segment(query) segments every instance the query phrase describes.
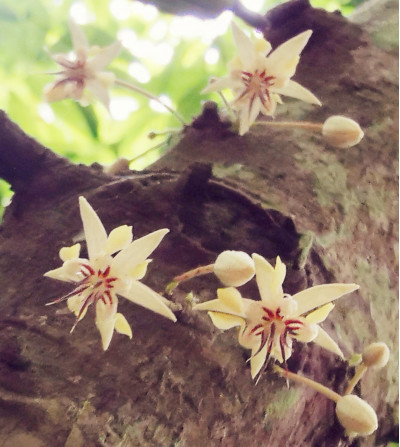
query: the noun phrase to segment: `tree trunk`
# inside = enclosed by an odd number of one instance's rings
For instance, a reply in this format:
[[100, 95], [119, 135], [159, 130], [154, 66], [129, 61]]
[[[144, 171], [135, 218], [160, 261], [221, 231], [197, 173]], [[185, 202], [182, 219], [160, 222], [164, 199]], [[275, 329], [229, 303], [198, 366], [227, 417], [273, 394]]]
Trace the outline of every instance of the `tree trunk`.
[[[231, 132], [213, 103], [206, 103], [202, 114], [182, 132], [181, 141], [147, 171], [108, 176], [99, 166], [75, 166], [28, 137], [2, 113], [0, 117], [0, 176], [10, 182], [16, 194], [6, 211], [0, 234], [0, 330], [0, 444], [6, 446], [183, 446], [188, 447], [223, 446], [378, 446], [396, 438], [395, 413], [398, 391], [398, 309], [395, 246], [397, 242], [396, 109], [397, 62], [395, 52], [375, 46], [361, 27], [336, 14], [313, 9], [305, 1], [299, 0], [278, 6], [267, 15], [265, 35], [273, 47], [304, 30], [313, 29], [313, 35], [302, 56], [295, 80], [312, 90], [324, 105], [320, 108], [286, 100], [278, 112], [294, 119], [322, 122], [331, 114], [342, 114], [357, 120], [367, 132], [363, 142], [349, 150], [329, 148], [320, 137], [300, 131], [274, 130], [258, 125], [242, 138]], [[175, 274], [212, 262], [225, 248], [260, 254], [273, 261], [278, 254], [289, 267], [284, 289], [289, 294], [313, 285], [334, 282], [357, 282], [361, 290], [339, 300], [323, 327], [337, 340], [347, 357], [374, 341], [385, 341], [393, 351], [385, 370], [369, 371], [356, 391], [376, 409], [380, 425], [375, 435], [351, 442], [336, 419], [333, 402], [307, 388], [291, 383], [290, 387], [269, 368], [255, 386], [246, 361], [250, 353], [239, 346], [234, 329], [223, 333], [213, 327], [206, 313], [193, 312], [185, 294], [192, 290], [200, 301], [215, 298], [218, 281], [208, 275], [183, 284], [172, 293], [178, 320], [176, 324], [143, 308], [121, 300], [120, 307], [133, 329], [133, 340], [115, 334], [109, 350], [103, 353], [91, 311], [70, 336], [69, 332], [75, 318], [64, 306], [44, 307], [45, 303], [70, 290], [61, 283], [42, 277], [45, 272], [60, 265], [58, 250], [80, 238], [82, 226], [78, 209], [78, 196], [83, 194], [98, 213], [108, 232], [121, 224], [133, 225], [135, 238], [164, 227], [172, 230], [156, 251], [144, 282], [160, 292]], [[297, 346], [288, 363], [289, 369], [312, 378], [341, 393], [354, 370], [335, 356], [311, 343]], [[244, 296], [259, 298], [252, 284], [242, 287]]]

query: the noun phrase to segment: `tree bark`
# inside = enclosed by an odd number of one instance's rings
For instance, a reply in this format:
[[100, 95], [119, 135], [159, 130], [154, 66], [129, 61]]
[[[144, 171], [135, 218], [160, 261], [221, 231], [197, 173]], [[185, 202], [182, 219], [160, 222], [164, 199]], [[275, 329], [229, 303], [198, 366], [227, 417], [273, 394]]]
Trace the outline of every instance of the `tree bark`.
[[[331, 114], [342, 114], [357, 120], [367, 133], [360, 145], [346, 150], [328, 147], [320, 137], [302, 132], [256, 127], [243, 137], [233, 134], [213, 103], [206, 103], [202, 114], [182, 132], [181, 140], [147, 171], [108, 175], [98, 166], [75, 166], [28, 137], [2, 113], [0, 117], [0, 175], [12, 184], [15, 195], [5, 214], [0, 234], [0, 334], [0, 443], [5, 446], [186, 446], [282, 446], [378, 446], [396, 438], [395, 411], [398, 393], [398, 309], [395, 246], [397, 242], [396, 109], [397, 62], [395, 53], [375, 46], [363, 29], [335, 13], [312, 9], [306, 1], [298, 0], [277, 7], [266, 16], [265, 36], [275, 46], [302, 31], [312, 29], [314, 33], [304, 52], [295, 79], [322, 99], [322, 108], [287, 100], [278, 113], [294, 119], [322, 122]], [[122, 224], [133, 225], [135, 238], [167, 226], [171, 231], [156, 251], [144, 282], [160, 292], [175, 274], [212, 262], [225, 248], [259, 253], [272, 261], [278, 254], [289, 267], [284, 292], [293, 293], [313, 285], [334, 282], [357, 282], [361, 290], [339, 300], [323, 327], [336, 339], [347, 356], [378, 340], [387, 343], [393, 352], [385, 370], [369, 371], [356, 391], [376, 409], [380, 425], [375, 435], [351, 442], [336, 419], [333, 402], [295, 383], [289, 386], [269, 368], [255, 386], [246, 362], [249, 353], [239, 346], [234, 329], [223, 333], [213, 327], [206, 314], [193, 312], [186, 296], [192, 290], [200, 301], [214, 298], [219, 284], [214, 277], [202, 277], [181, 285], [170, 299], [176, 303], [176, 324], [136, 305], [120, 300], [121, 311], [133, 327], [133, 340], [115, 334], [109, 350], [104, 353], [90, 312], [69, 335], [74, 318], [63, 306], [46, 308], [43, 304], [70, 290], [61, 283], [42, 277], [45, 272], [60, 265], [57, 250], [82, 238], [77, 196], [84, 195], [97, 212], [108, 231]], [[297, 346], [288, 363], [289, 369], [312, 378], [341, 393], [354, 370], [331, 353], [311, 344]], [[253, 284], [242, 287], [243, 295], [259, 299]]]

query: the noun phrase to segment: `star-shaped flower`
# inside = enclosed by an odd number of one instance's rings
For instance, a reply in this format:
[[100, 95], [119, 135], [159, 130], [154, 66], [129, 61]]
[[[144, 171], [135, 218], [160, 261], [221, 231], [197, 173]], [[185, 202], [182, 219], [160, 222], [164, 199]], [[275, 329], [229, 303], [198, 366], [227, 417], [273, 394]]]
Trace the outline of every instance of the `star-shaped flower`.
[[243, 298], [238, 290], [232, 287], [219, 289], [217, 299], [195, 305], [193, 308], [197, 310], [207, 310], [215, 326], [224, 330], [240, 325], [239, 343], [246, 348], [251, 349], [252, 353], [250, 361], [252, 378], [255, 378], [266, 361], [271, 357], [284, 364], [291, 355], [293, 339], [306, 343], [312, 341], [342, 357], [342, 352], [336, 343], [318, 324], [325, 320], [327, 316], [334, 306], [331, 302], [359, 288], [357, 284], [335, 284], [317, 285], [291, 296], [283, 292], [282, 286], [286, 273], [286, 267], [277, 256], [275, 268], [262, 256], [253, 253], [256, 273], [256, 279], [261, 298], [259, 301]]
[[284, 95], [299, 99], [312, 104], [321, 105], [320, 101], [308, 90], [290, 78], [295, 74], [300, 54], [310, 38], [312, 31], [308, 30], [286, 41], [272, 52], [270, 43], [265, 40], [258, 40], [254, 42], [232, 22], [232, 31], [238, 55], [229, 63], [229, 75], [213, 82], [203, 90], [203, 93], [214, 91], [219, 91], [225, 88], [232, 88], [235, 97], [231, 104], [232, 109], [237, 112], [239, 121], [239, 134], [244, 135], [260, 113], [270, 116], [274, 115], [277, 103], [281, 103], [280, 95]]
[[117, 313], [118, 299], [118, 294], [175, 322], [176, 317], [165, 303], [165, 299], [160, 295], [138, 281], [144, 277], [149, 262], [148, 257], [155, 249], [169, 230], [163, 229], [153, 232], [132, 242], [132, 228], [125, 225], [115, 228], [108, 236], [98, 216], [84, 197], [79, 197], [80, 211], [87, 245], [88, 259], [79, 258], [80, 244], [69, 247], [65, 247], [60, 250], [60, 258], [64, 261], [62, 267], [46, 272], [45, 276], [77, 284], [73, 291], [49, 304], [67, 300], [68, 308], [75, 313], [77, 320], [71, 331], [86, 314], [88, 307], [92, 304], [96, 304], [96, 324], [101, 334], [103, 349], [107, 349], [111, 341], [114, 329], [118, 332], [133, 337], [130, 327], [123, 314]]
[[104, 48], [90, 47], [86, 38], [82, 30], [71, 20], [69, 20], [69, 25], [73, 47], [73, 54], [57, 54], [51, 55], [52, 59], [62, 67], [61, 71], [56, 73], [57, 77], [55, 81], [45, 86], [44, 93], [45, 98], [49, 103], [67, 98], [71, 98], [79, 102], [83, 105], [87, 105], [90, 101], [90, 97], [85, 90], [86, 89], [92, 94], [90, 95], [97, 97], [108, 109], [110, 100], [108, 90], [115, 80], [115, 75], [110, 72], [102, 71], [118, 54], [121, 50], [122, 46], [118, 41]]

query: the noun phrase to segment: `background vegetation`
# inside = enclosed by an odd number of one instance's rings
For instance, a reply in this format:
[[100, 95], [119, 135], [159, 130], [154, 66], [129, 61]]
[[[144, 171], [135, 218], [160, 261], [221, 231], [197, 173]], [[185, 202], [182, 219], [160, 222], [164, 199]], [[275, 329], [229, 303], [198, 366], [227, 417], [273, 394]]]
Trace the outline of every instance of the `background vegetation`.
[[[0, 107], [26, 132], [58, 153], [76, 162], [89, 164], [95, 162], [110, 164], [118, 157], [132, 158], [131, 168], [142, 169], [159, 157], [163, 150], [162, 145], [152, 151], [147, 151], [164, 140], [162, 136], [152, 140], [148, 138], [149, 132], [178, 128], [180, 123], [157, 104], [118, 86], [112, 89], [111, 114], [98, 101], [86, 108], [71, 100], [48, 104], [43, 102], [42, 92], [45, 84], [52, 81], [51, 73], [59, 70], [48, 54], [72, 50], [67, 21], [69, 14], [82, 26], [90, 44], [104, 46], [118, 39], [122, 41], [124, 48], [119, 57], [108, 66], [119, 78], [138, 84], [178, 109], [187, 122], [200, 111], [202, 101], [206, 99], [201, 93], [210, 76], [220, 76], [226, 73], [226, 64], [232, 57], [234, 50], [231, 34], [227, 31], [232, 15], [229, 11], [212, 20], [201, 20], [191, 16], [176, 17], [159, 12], [155, 6], [131, 0], [36, 0], [0, 0], [0, 36], [2, 50], [0, 54]], [[332, 10], [339, 9], [348, 15], [360, 0], [313, 0], [312, 5]], [[262, 14], [277, 3], [273, 0], [245, 0], [246, 6]], [[8, 185], [0, 179], [0, 216], [11, 195]]]

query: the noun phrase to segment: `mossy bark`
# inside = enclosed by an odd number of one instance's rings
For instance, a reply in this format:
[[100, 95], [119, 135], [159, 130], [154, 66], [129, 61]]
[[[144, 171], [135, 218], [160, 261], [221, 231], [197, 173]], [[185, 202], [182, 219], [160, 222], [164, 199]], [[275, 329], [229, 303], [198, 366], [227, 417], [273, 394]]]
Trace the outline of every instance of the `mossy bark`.
[[[296, 80], [309, 88], [324, 102], [321, 108], [287, 100], [278, 113], [294, 119], [322, 122], [331, 114], [343, 114], [358, 120], [367, 134], [358, 146], [346, 150], [327, 147], [320, 137], [298, 131], [274, 130], [259, 125], [240, 138], [220, 118], [215, 104], [207, 103], [201, 116], [182, 132], [181, 140], [147, 171], [108, 176], [98, 167], [75, 166], [31, 140], [1, 113], [0, 174], [12, 184], [15, 194], [5, 214], [0, 234], [1, 331], [0, 352], [0, 439], [4, 446], [191, 446], [313, 446], [382, 445], [396, 436], [396, 405], [398, 389], [398, 309], [395, 246], [397, 242], [396, 109], [396, 56], [374, 45], [360, 27], [337, 15], [313, 9], [303, 0], [280, 5], [267, 16], [266, 36], [274, 46], [307, 28], [314, 31], [297, 71]], [[251, 380], [246, 352], [238, 345], [235, 330], [222, 333], [213, 327], [206, 314], [193, 312], [186, 294], [192, 290], [200, 301], [213, 298], [220, 283], [213, 277], [203, 277], [181, 285], [173, 294], [178, 322], [174, 323], [121, 299], [119, 307], [133, 328], [133, 340], [116, 334], [108, 351], [104, 353], [90, 312], [70, 335], [73, 317], [63, 306], [46, 308], [45, 303], [69, 290], [63, 284], [43, 277], [43, 273], [59, 265], [58, 249], [82, 237], [77, 197], [83, 194], [98, 213], [108, 231], [121, 224], [133, 225], [135, 238], [165, 226], [172, 230], [156, 251], [144, 282], [161, 292], [173, 276], [201, 264], [210, 264], [223, 249], [235, 249], [258, 253], [273, 261], [278, 254], [289, 267], [284, 289], [291, 294], [306, 287], [327, 282], [358, 282], [361, 291], [339, 300], [324, 327], [339, 343], [347, 357], [377, 339], [388, 344], [393, 352], [387, 369], [369, 372], [356, 391], [376, 409], [380, 425], [377, 433], [360, 441], [349, 441], [335, 418], [333, 402], [293, 383], [288, 390], [284, 381], [267, 369], [257, 385]], [[340, 393], [353, 372], [345, 362], [311, 343], [297, 346], [288, 364], [290, 369], [318, 380]], [[243, 287], [243, 295], [258, 298], [253, 284]]]

